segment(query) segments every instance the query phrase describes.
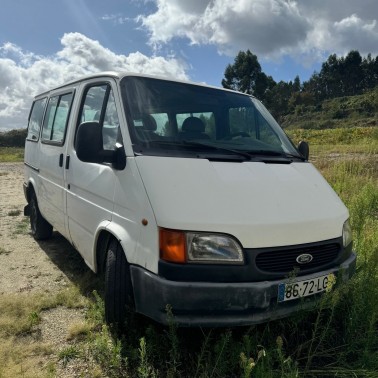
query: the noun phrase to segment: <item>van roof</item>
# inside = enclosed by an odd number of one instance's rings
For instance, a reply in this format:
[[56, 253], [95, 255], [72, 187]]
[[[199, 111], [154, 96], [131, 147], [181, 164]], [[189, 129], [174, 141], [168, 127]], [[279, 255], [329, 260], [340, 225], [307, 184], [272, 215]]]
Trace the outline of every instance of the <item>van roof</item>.
[[[132, 72], [122, 71], [105, 71], [83, 76], [75, 80], [70, 81], [56, 87], [54, 87], [35, 96], [35, 98], [43, 96], [53, 91], [74, 85], [79, 83], [83, 81], [98, 78], [107, 77], [117, 79], [122, 79], [123, 77], [130, 76], [144, 77], [157, 79], [164, 80], [181, 83], [196, 85], [210, 88], [219, 89], [227, 91], [234, 92], [240, 94], [244, 94], [244, 93], [228, 89], [215, 86], [208, 85], [204, 83], [198, 83], [187, 80], [182, 80], [166, 77], [155, 75], [144, 74]], [[252, 96], [248, 94], [244, 95]]]

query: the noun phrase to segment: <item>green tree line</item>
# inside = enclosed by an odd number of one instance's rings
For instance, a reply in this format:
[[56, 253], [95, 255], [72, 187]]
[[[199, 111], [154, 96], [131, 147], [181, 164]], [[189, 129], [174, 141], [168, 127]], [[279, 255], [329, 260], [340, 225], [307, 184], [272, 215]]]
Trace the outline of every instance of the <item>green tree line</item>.
[[283, 116], [295, 112], [296, 107], [305, 106], [320, 107], [323, 101], [337, 97], [358, 95], [378, 86], [378, 56], [374, 57], [369, 54], [363, 58], [358, 51], [352, 50], [344, 57], [339, 57], [335, 54], [330, 55], [326, 61], [322, 64], [320, 72], [315, 72], [308, 81], [301, 83], [299, 75], [292, 81], [287, 82], [283, 81], [275, 82], [273, 78], [264, 73], [256, 56], [248, 49], [246, 52], [240, 51], [235, 58], [234, 63], [226, 67], [222, 83], [223, 87], [251, 94], [262, 100], [277, 119], [281, 121]]
[[7, 132], [1, 132], [0, 130], [0, 147], [24, 147], [25, 143], [25, 140], [27, 133], [26, 129], [15, 129]]

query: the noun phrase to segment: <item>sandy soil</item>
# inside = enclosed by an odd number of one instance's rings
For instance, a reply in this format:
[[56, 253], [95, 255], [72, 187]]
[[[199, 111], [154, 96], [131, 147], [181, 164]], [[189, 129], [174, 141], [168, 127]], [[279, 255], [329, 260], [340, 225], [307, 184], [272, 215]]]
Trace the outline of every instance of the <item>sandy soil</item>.
[[[88, 272], [88, 269], [79, 255], [61, 235], [55, 232], [50, 240], [41, 242], [35, 241], [30, 233], [29, 219], [23, 215], [23, 209], [26, 203], [23, 191], [23, 163], [0, 163], [0, 295], [23, 293], [27, 292], [34, 293], [46, 292], [54, 294], [79, 279], [79, 275]], [[39, 341], [52, 346], [53, 350], [58, 352], [50, 357], [57, 363], [56, 377], [89, 377], [89, 367], [83, 361], [70, 363], [65, 367], [57, 359], [57, 353], [73, 343], [68, 338], [68, 331], [72, 324], [85, 320], [85, 311], [81, 309], [70, 309], [59, 307], [41, 313], [42, 321], [37, 325], [39, 336]]]

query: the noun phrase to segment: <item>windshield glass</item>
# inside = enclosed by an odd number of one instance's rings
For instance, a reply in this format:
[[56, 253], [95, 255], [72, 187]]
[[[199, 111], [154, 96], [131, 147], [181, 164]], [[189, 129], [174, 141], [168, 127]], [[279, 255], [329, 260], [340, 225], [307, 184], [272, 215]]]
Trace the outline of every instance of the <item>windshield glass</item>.
[[263, 155], [274, 156], [299, 155], [294, 146], [261, 102], [247, 95], [196, 85], [142, 77], [125, 77], [121, 82], [122, 95], [125, 106], [129, 129], [135, 153], [164, 156], [184, 156], [200, 152], [208, 156], [212, 154], [221, 155], [237, 155], [241, 158], [246, 156]]

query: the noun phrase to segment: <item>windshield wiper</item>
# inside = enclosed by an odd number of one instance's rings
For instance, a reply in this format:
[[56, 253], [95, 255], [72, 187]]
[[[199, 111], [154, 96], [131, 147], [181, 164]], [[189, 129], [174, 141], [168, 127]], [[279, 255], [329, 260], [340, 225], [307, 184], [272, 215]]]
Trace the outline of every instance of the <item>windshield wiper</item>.
[[244, 151], [251, 155], [258, 155], [275, 156], [289, 158], [295, 158], [305, 161], [305, 158], [299, 155], [283, 152], [268, 150], [253, 150], [249, 151]]
[[196, 146], [210, 148], [214, 150], [219, 151], [226, 152], [241, 156], [247, 159], [247, 160], [251, 160], [251, 156], [248, 152], [220, 147], [205, 143], [185, 140], [183, 140], [182, 143], [189, 146]]

